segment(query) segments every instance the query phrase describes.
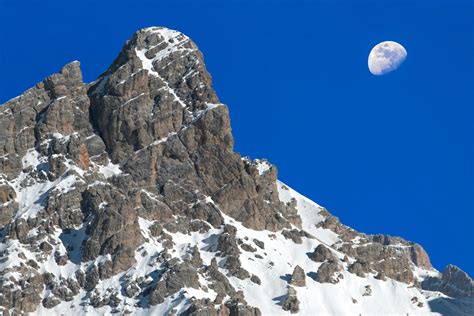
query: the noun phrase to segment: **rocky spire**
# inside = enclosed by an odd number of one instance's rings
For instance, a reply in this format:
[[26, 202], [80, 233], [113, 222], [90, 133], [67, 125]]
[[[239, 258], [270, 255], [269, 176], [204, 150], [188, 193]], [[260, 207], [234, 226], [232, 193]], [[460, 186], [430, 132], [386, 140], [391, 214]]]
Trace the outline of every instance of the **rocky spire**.
[[[92, 101], [91, 116], [97, 129], [103, 137], [109, 152], [115, 162], [128, 158], [131, 154], [156, 142], [162, 141], [184, 129], [206, 111], [221, 105], [211, 85], [211, 78], [205, 67], [202, 56], [194, 43], [182, 33], [164, 28], [151, 27], [136, 32], [126, 44], [119, 55], [105, 73], [93, 83], [89, 91]], [[231, 149], [233, 141], [229, 126], [224, 126], [224, 145]]]

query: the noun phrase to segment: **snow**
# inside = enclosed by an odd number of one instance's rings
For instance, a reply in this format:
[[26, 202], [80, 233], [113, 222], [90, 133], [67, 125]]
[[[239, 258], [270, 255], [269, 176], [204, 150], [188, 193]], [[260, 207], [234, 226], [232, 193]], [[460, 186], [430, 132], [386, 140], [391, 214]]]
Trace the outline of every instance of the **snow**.
[[159, 201], [156, 195], [155, 195], [148, 191], [144, 189], [141, 189], [141, 192], [145, 193], [149, 199], [150, 198], [151, 200], [158, 201]]
[[[331, 231], [314, 227], [325, 218], [321, 213], [323, 208], [279, 181], [276, 183], [281, 201], [286, 203], [296, 200], [298, 214], [303, 218], [303, 228], [316, 238], [303, 238], [303, 244], [296, 244], [278, 232], [256, 231], [245, 227], [239, 222], [221, 212], [226, 224], [234, 225], [237, 229], [237, 238], [255, 247], [256, 253], [241, 251], [240, 259], [242, 267], [262, 280], [262, 285], [253, 284], [249, 279], [241, 280], [235, 277], [229, 277], [230, 283], [238, 290], [242, 290], [248, 303], [259, 308], [263, 315], [287, 315], [280, 307], [287, 294], [288, 279], [296, 265], [301, 266], [307, 275], [305, 287], [296, 287], [301, 310], [297, 315], [407, 315], [432, 315], [428, 302], [432, 300], [439, 300], [440, 294], [436, 292], [421, 291], [414, 287], [389, 279], [385, 281], [375, 279], [371, 273], [365, 279], [347, 272], [347, 263], [339, 262], [346, 268], [342, 271], [343, 277], [337, 284], [319, 283], [312, 279], [321, 264], [311, 261], [307, 254], [313, 251], [316, 246], [323, 242], [328, 247], [338, 240], [338, 236]], [[135, 253], [136, 264], [128, 270], [105, 280], [101, 280], [95, 290], [98, 295], [105, 295], [110, 289], [114, 289], [121, 301], [119, 309], [128, 309], [135, 315], [163, 315], [176, 308], [178, 314], [186, 310], [192, 297], [214, 299], [217, 293], [207, 288], [208, 282], [203, 276], [199, 277], [201, 289], [184, 288], [174, 295], [165, 299], [164, 303], [146, 308], [138, 304], [140, 298], [129, 298], [123, 295], [120, 290], [124, 279], [148, 278], [150, 282], [157, 282], [151, 275], [161, 266], [156, 261], [156, 257], [164, 248], [150, 233], [150, 228], [155, 222], [139, 216], [139, 227], [147, 241], [138, 248]], [[211, 229], [207, 233], [192, 232], [188, 234], [166, 232], [172, 236], [174, 245], [169, 254], [180, 259], [188, 254], [191, 248], [197, 245], [204, 264], [209, 265], [215, 254], [217, 239], [223, 227]], [[72, 315], [111, 315], [111, 308], [107, 306], [95, 309], [88, 306], [85, 312], [81, 302], [89, 295], [83, 291], [70, 302], [63, 302], [49, 311], [40, 305], [37, 315], [46, 315], [66, 313]], [[78, 265], [69, 264], [60, 268], [49, 258], [45, 265], [45, 271], [52, 271], [62, 277], [66, 277], [76, 268], [86, 269], [91, 262]], [[205, 196], [199, 203], [210, 203], [219, 209], [210, 196]], [[261, 249], [252, 242], [254, 238], [264, 242], [265, 248]], [[410, 300], [415, 297], [423, 303], [423, 307], [419, 307]], [[218, 258], [221, 273], [227, 274], [226, 269], [222, 268], [224, 260]], [[97, 258], [94, 263], [110, 259], [110, 255]], [[337, 258], [342, 259], [343, 254], [331, 248]], [[369, 296], [364, 295], [368, 285], [373, 293]], [[60, 244], [54, 249], [62, 253], [64, 245]], [[152, 200], [157, 198], [151, 193], [142, 189]], [[81, 234], [75, 243], [80, 243], [86, 236]], [[255, 254], [260, 255], [263, 259], [256, 258]], [[427, 273], [420, 270], [417, 274]]]
[[74, 190], [74, 184], [79, 180], [73, 175], [69, 176], [66, 176], [63, 181], [59, 182], [54, 188], [53, 191], [59, 191], [60, 195], [64, 194], [73, 190]]
[[[110, 79], [110, 77], [111, 76], [108, 75], [104, 76], [97, 80], [100, 80], [99, 84], [95, 87], [91, 94], [94, 95], [99, 94], [103, 94], [108, 83]], [[93, 82], [90, 84], [95, 84], [97, 81]]]
[[[147, 28], [146, 31], [160, 34], [164, 38], [164, 42], [168, 43], [168, 46], [161, 50], [157, 52], [153, 59], [153, 62], [162, 60], [178, 50], [189, 51], [191, 50], [182, 46], [189, 41], [189, 38], [183, 34], [177, 31], [165, 28]], [[157, 46], [162, 45], [163, 42], [160, 42]], [[154, 47], [149, 48], [153, 49]]]
[[424, 280], [425, 278], [430, 277], [441, 277], [441, 273], [438, 271], [434, 269], [432, 270], [427, 270], [413, 265], [412, 269], [414, 274], [420, 282]]
[[[300, 245], [283, 236], [281, 232], [257, 231], [245, 227], [240, 223], [222, 212], [210, 196], [204, 196], [198, 203], [211, 203], [220, 211], [226, 223], [237, 227], [237, 238], [253, 246], [257, 252], [241, 251], [240, 259], [243, 267], [251, 274], [257, 275], [262, 281], [261, 285], [254, 284], [250, 279], [241, 280], [235, 277], [229, 277], [230, 283], [238, 290], [242, 290], [249, 304], [259, 308], [263, 315], [285, 315], [281, 307], [287, 293], [288, 279], [297, 264], [307, 273], [306, 286], [296, 288], [301, 310], [298, 315], [326, 314], [330, 315], [351, 314], [375, 315], [396, 314], [430, 314], [430, 302], [435, 302], [444, 309], [453, 308], [451, 303], [439, 293], [419, 290], [415, 287], [389, 279], [385, 281], [375, 279], [372, 273], [363, 279], [346, 271], [348, 264], [340, 260], [345, 256], [331, 246], [340, 240], [338, 235], [330, 230], [317, 227], [325, 218], [325, 209], [277, 180], [278, 196], [282, 202], [296, 204], [296, 209], [302, 220], [302, 228], [315, 238], [304, 238]], [[138, 224], [146, 241], [135, 252], [136, 264], [129, 269], [99, 283], [94, 293], [103, 296], [113, 289], [121, 301], [119, 310], [128, 309], [135, 315], [166, 314], [172, 307], [181, 313], [188, 307], [190, 298], [215, 298], [217, 294], [207, 287], [209, 281], [200, 275], [201, 289], [184, 288], [161, 304], [145, 308], [138, 304], [141, 298], [128, 298], [120, 290], [125, 279], [149, 278], [151, 283], [157, 281], [152, 275], [161, 268], [156, 259], [164, 247], [149, 231], [154, 222], [139, 216]], [[85, 171], [79, 168], [71, 161], [66, 158], [67, 172], [54, 181], [32, 179], [28, 173], [21, 173], [19, 177], [9, 182], [16, 191], [19, 210], [15, 217], [32, 217], [43, 208], [45, 193], [53, 190], [59, 194], [68, 193], [81, 180]], [[65, 279], [74, 275], [77, 270], [87, 271], [88, 266], [112, 259], [110, 255], [100, 256], [91, 262], [81, 262], [80, 248], [82, 241], [86, 239], [85, 227], [78, 227], [67, 234], [58, 230], [49, 236], [53, 250], [39, 261], [41, 273], [48, 272]], [[174, 257], [182, 259], [196, 245], [199, 249], [204, 264], [209, 265], [215, 254], [218, 236], [222, 233], [223, 227], [211, 229], [205, 233], [194, 232], [187, 234], [166, 232], [172, 236], [174, 247], [168, 252]], [[313, 279], [321, 263], [312, 262], [307, 255], [322, 243], [331, 250], [344, 268], [342, 272], [343, 278], [336, 284], [319, 283]], [[85, 313], [92, 315], [112, 314], [109, 306], [99, 308], [83, 307], [80, 303], [91, 294], [83, 291], [70, 302], [63, 302], [49, 311], [40, 305], [37, 315], [63, 314], [80, 315]], [[11, 252], [0, 265], [1, 270], [20, 266], [28, 259], [39, 259], [16, 240], [0, 245], [0, 251], [7, 248]], [[46, 172], [47, 161], [33, 148], [21, 159], [24, 171], [33, 168], [40, 172]], [[99, 172], [108, 178], [122, 173], [120, 166], [109, 161], [106, 166], [96, 165]], [[69, 253], [71, 260], [61, 267], [55, 262], [54, 253], [66, 254], [68, 246], [73, 250]], [[415, 274], [420, 281], [429, 276], [438, 276], [439, 272], [413, 267]], [[263, 160], [255, 160], [260, 176], [270, 169], [271, 165]], [[228, 274], [224, 266], [224, 258], [217, 257], [220, 272]], [[199, 117], [220, 104], [210, 104], [198, 114]], [[21, 278], [20, 272], [6, 271], [6, 277]], [[264, 241], [265, 249], [260, 249], [252, 240]], [[151, 199], [159, 199], [153, 193], [141, 189]], [[411, 301], [414, 296], [424, 306], [419, 307]], [[364, 295], [367, 285], [373, 291], [370, 296]], [[107, 203], [100, 203], [99, 209], [108, 207]], [[150, 145], [167, 141], [166, 137]], [[107, 185], [97, 180], [93, 185]], [[355, 237], [354, 243], [359, 243], [361, 238]], [[61, 140], [67, 136], [54, 135]], [[44, 290], [43, 297], [49, 294], [48, 290]], [[21, 252], [27, 259], [20, 259]]]
[[174, 100], [178, 102], [183, 108], [187, 106], [186, 105], [177, 95], [175, 91], [171, 88], [170, 87], [168, 82], [161, 76], [156, 72], [154, 68], [153, 63], [157, 60], [156, 57], [152, 59], [148, 59], [145, 54], [146, 54], [147, 50], [146, 49], [142, 50], [139, 50], [135, 49], [136, 54], [138, 58], [142, 61], [142, 67], [147, 70], [150, 74], [160, 79], [165, 85], [164, 89], [170, 93], [174, 98]]
[[270, 170], [271, 166], [267, 161], [263, 160], [262, 160], [256, 159], [258, 160], [255, 160], [257, 164], [257, 169], [259, 173], [259, 175], [263, 175], [265, 173], [269, 170]]
[[339, 240], [338, 236], [330, 230], [316, 227], [317, 224], [325, 220], [325, 217], [319, 213], [325, 209], [321, 206], [300, 194], [286, 185], [282, 181], [277, 181], [277, 187], [280, 200], [285, 203], [291, 202], [293, 198], [296, 200], [298, 213], [302, 220], [302, 229], [314, 236], [323, 243], [327, 245], [331, 245], [335, 243]]
[[[259, 287], [248, 280], [240, 280], [234, 277], [230, 278], [233, 285], [238, 289], [242, 289], [249, 304], [260, 308], [263, 315], [276, 315], [285, 314], [279, 305], [285, 298], [287, 291], [287, 284], [286, 280], [296, 265], [301, 266], [307, 274], [314, 275], [321, 264], [311, 261], [306, 254], [313, 250], [323, 240], [328, 246], [337, 238], [336, 234], [314, 228], [314, 224], [322, 220], [322, 216], [318, 214], [321, 209], [319, 205], [307, 199], [278, 181], [277, 186], [284, 202], [295, 198], [298, 203], [297, 210], [305, 223], [304, 229], [316, 236], [316, 239], [304, 238], [303, 243], [298, 245], [278, 234], [274, 238], [271, 232], [247, 229], [242, 224], [223, 214], [226, 222], [237, 227], [237, 236], [244, 240], [245, 236], [259, 239], [265, 243], [265, 250], [256, 247], [258, 254], [262, 255], [265, 259], [258, 259], [251, 253], [243, 251], [240, 257], [243, 267], [252, 274], [258, 275], [263, 282]], [[416, 295], [421, 303], [425, 300], [417, 288], [410, 287], [406, 284], [390, 280], [385, 282], [375, 279], [373, 275], [363, 279], [344, 270], [344, 278], [338, 284], [322, 284], [314, 281], [309, 275], [306, 279], [306, 287], [296, 287], [301, 309], [298, 315], [334, 315], [351, 314], [378, 315], [394, 313], [414, 313], [429, 312], [426, 301], [422, 309], [411, 303], [411, 298]], [[363, 296], [366, 285], [370, 285], [373, 293], [371, 296]], [[343, 254], [333, 251], [337, 257], [342, 258]], [[356, 299], [359, 303], [353, 304], [352, 298]]]
[[101, 202], [99, 205], [99, 210], [105, 209], [108, 205], [108, 203], [106, 202]]
[[105, 178], [109, 178], [113, 176], [119, 175], [123, 172], [122, 171], [119, 164], [113, 164], [113, 163], [109, 161], [109, 162], [107, 165], [103, 166], [104, 165], [99, 165], [99, 173], [101, 173]]
[[137, 99], [140, 98], [140, 97], [145, 95], [145, 93], [141, 93], [135, 97], [132, 98], [128, 100], [120, 106], [123, 107]]
[[178, 133], [174, 132], [172, 132], [168, 134], [168, 136], [161, 139], [155, 141], [150, 144], [150, 146], [155, 146], [162, 143], [167, 141], [170, 137], [175, 135]]
[[26, 255], [27, 259], [34, 259], [35, 257], [30, 252], [25, 249], [21, 243], [17, 240], [12, 239], [4, 243], [0, 243], [0, 253], [2, 253], [8, 249], [8, 256], [2, 257], [3, 260], [0, 263], [0, 271], [4, 271], [12, 268], [21, 266], [23, 260], [18, 256], [20, 252]]
[[[69, 168], [64, 174], [54, 181], [44, 180], [37, 180], [31, 177], [29, 172], [22, 171], [19, 176], [10, 182], [17, 194], [16, 201], [18, 202], [19, 206], [18, 210], [13, 219], [35, 217], [37, 213], [43, 209], [48, 192], [55, 190], [59, 190], [63, 194], [73, 189], [74, 185], [78, 180], [74, 174], [67, 172], [70, 170], [78, 170], [84, 172], [79, 168], [70, 166], [67, 162]], [[31, 168], [35, 169], [39, 172], [46, 173], [47, 159], [46, 157], [41, 157], [37, 151], [33, 148], [30, 148], [23, 158], [22, 161], [23, 170], [27, 170]], [[46, 175], [44, 178], [47, 179]]]
[[[193, 119], [190, 124], [192, 124], [194, 123], [202, 117], [203, 117], [204, 114], [211, 110], [223, 105], [222, 103], [216, 104], [210, 103], [206, 103], [206, 108], [202, 110], [194, 111], [196, 112], [192, 113], [193, 117]], [[186, 125], [185, 129], [187, 127]]]
[[84, 230], [79, 229], [70, 236], [65, 236], [60, 230], [56, 230], [53, 236], [50, 236], [56, 241], [51, 245], [53, 248], [49, 254], [45, 262], [41, 264], [40, 273], [48, 272], [53, 274], [57, 277], [67, 278], [73, 276], [75, 272], [80, 267], [80, 263], [76, 258], [70, 257], [73, 260], [67, 261], [66, 265], [59, 266], [56, 262], [54, 253], [57, 252], [62, 255], [67, 254], [66, 246], [73, 246], [76, 252], [72, 254], [77, 256], [81, 243], [86, 237]]
[[139, 50], [135, 49], [136, 56], [142, 61], [142, 67], [147, 70], [149, 74], [159, 78], [165, 85], [164, 89], [167, 90], [182, 107], [186, 107], [185, 103], [169, 85], [169, 83], [155, 70], [154, 64], [164, 59], [174, 53], [180, 51], [188, 54], [196, 50], [193, 48], [188, 48], [183, 45], [189, 42], [189, 38], [180, 32], [165, 28], [155, 27], [144, 29], [145, 32], [158, 33], [163, 37], [168, 46], [158, 51], [150, 60], [146, 55], [147, 52], [155, 47], [164, 44], [161, 41], [158, 45], [145, 49]]

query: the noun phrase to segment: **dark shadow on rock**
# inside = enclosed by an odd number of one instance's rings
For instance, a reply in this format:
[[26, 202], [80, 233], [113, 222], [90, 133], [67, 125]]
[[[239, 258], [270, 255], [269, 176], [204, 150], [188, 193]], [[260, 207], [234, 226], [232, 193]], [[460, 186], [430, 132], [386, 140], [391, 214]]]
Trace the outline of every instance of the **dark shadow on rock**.
[[163, 271], [158, 269], [157, 269], [148, 274], [148, 276], [149, 276], [153, 279], [152, 284], [153, 285], [155, 285], [161, 278], [163, 274]]
[[145, 308], [149, 307], [149, 296], [152, 290], [152, 287], [148, 286], [150, 287], [145, 288], [139, 296], [135, 298], [139, 301], [135, 305], [141, 308]]
[[137, 305], [138, 306], [142, 308], [148, 308], [149, 306], [149, 302], [150, 298], [149, 296], [154, 288], [155, 288], [157, 283], [161, 280], [162, 276], [163, 276], [164, 270], [160, 268], [161, 269], [157, 269], [146, 275], [146, 277], [151, 277], [152, 281], [148, 283], [144, 284], [138, 284], [142, 291], [136, 299], [138, 300]]
[[459, 298], [441, 297], [433, 299], [427, 303], [428, 304], [432, 312], [440, 313], [441, 315], [458, 316], [470, 316], [474, 315], [474, 295], [469, 297]]
[[310, 278], [314, 280], [316, 280], [317, 273], [315, 272], [308, 272], [306, 275]]
[[71, 262], [75, 264], [80, 264], [82, 259], [82, 245], [83, 241], [87, 238], [85, 231], [85, 227], [76, 230], [74, 229], [64, 230], [59, 236], [59, 238], [63, 244], [67, 251], [68, 257]]
[[[55, 189], [54, 185], [53, 187], [44, 192], [40, 194], [34, 203], [35, 204], [40, 205], [43, 209], [46, 205], [46, 202], [50, 194]], [[47, 163], [42, 163], [36, 167], [39, 172], [45, 172], [45, 173], [49, 172], [49, 164]], [[70, 175], [69, 172], [67, 172], [62, 175], [61, 175], [57, 181], [59, 182], [65, 179]]]
[[276, 305], [283, 306], [283, 303], [287, 297], [287, 294], [282, 295], [277, 297], [274, 297], [272, 300], [274, 301]]
[[217, 242], [220, 235], [218, 234], [213, 234], [208, 237], [202, 240], [207, 245], [200, 250], [215, 252], [217, 249]]
[[172, 310], [185, 300], [186, 300], [186, 297], [184, 296], [184, 292], [186, 292], [182, 290], [177, 293], [173, 295], [175, 296], [172, 300], [168, 306], [168, 308], [165, 314], [166, 315], [172, 315]]
[[290, 274], [287, 274], [280, 276], [280, 280], [281, 279], [289, 283], [291, 280], [292, 275]]

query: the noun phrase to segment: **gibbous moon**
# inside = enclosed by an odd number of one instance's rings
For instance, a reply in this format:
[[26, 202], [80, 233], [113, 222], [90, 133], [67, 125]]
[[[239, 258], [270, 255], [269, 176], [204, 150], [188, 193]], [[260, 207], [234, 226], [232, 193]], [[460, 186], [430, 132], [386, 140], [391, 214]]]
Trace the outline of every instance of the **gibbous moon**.
[[371, 51], [368, 58], [368, 67], [370, 72], [374, 75], [383, 75], [398, 69], [405, 60], [407, 56], [407, 52], [405, 48], [400, 44], [396, 42], [390, 41], [384, 41], [374, 46]]

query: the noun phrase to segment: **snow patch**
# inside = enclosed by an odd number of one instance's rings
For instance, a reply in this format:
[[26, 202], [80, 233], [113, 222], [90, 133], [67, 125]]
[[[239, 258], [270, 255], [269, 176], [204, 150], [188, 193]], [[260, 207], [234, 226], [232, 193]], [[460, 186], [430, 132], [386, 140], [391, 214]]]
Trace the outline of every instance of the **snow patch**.
[[113, 164], [110, 160], [109, 163], [107, 165], [103, 166], [104, 165], [99, 165], [99, 173], [101, 173], [105, 178], [109, 178], [113, 176], [119, 175], [123, 172], [122, 171], [119, 164]]
[[256, 159], [258, 160], [255, 160], [257, 164], [257, 169], [259, 173], [259, 175], [263, 175], [265, 173], [269, 170], [270, 170], [271, 166], [272, 165], [267, 162], [268, 161], [262, 160]]
[[[18, 177], [10, 182], [17, 195], [16, 200], [19, 205], [18, 210], [13, 219], [35, 217], [37, 213], [43, 209], [49, 192], [55, 190], [59, 190], [61, 194], [67, 193], [73, 189], [76, 182], [83, 179], [78, 179], [74, 173], [69, 171], [75, 171], [83, 176], [83, 170], [73, 165], [71, 161], [65, 161], [68, 168], [65, 173], [54, 181], [48, 181], [47, 172], [48, 161], [46, 157], [42, 157], [34, 148], [30, 148], [22, 159], [23, 170]], [[36, 172], [45, 174], [41, 179], [34, 178], [30, 175], [30, 170], [36, 170]]]
[[160, 79], [165, 85], [164, 89], [170, 93], [174, 98], [174, 100], [178, 102], [183, 108], [187, 106], [186, 105], [178, 96], [174, 90], [170, 87], [168, 82], [161, 76], [155, 70], [153, 64], [155, 62], [160, 58], [164, 58], [164, 56], [160, 55], [160, 56], [149, 59], [146, 56], [146, 52], [149, 51], [145, 49], [141, 50], [135, 49], [136, 54], [138, 58], [142, 61], [142, 67], [147, 70], [149, 74], [154, 76]]

